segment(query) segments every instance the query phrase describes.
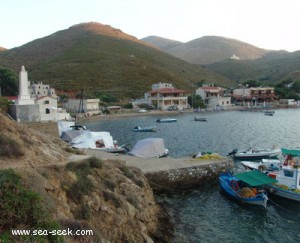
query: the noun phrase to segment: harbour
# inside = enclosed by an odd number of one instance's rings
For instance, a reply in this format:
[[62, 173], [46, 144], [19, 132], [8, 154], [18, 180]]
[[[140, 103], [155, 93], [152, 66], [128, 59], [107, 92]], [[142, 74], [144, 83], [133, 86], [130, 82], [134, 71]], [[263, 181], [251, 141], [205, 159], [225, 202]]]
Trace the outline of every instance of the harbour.
[[[137, 125], [150, 126], [156, 120], [157, 116], [128, 117], [103, 121], [92, 121], [86, 123], [87, 128], [97, 130], [108, 130], [120, 144], [126, 143], [130, 146], [140, 139], [151, 136], [164, 138], [166, 146], [170, 151], [170, 157], [177, 158], [189, 157], [200, 151], [206, 151], [217, 152], [225, 157], [234, 148], [264, 147], [265, 148], [274, 146], [292, 148], [300, 147], [298, 136], [300, 128], [297, 124], [300, 117], [300, 109], [284, 109], [276, 111], [276, 115], [271, 117], [265, 116], [261, 112], [249, 113], [235, 111], [206, 113], [207, 122], [201, 123], [193, 121], [193, 114], [176, 114], [177, 123], [167, 124], [161, 124], [158, 128], [157, 132], [149, 134], [141, 133], [134, 133], [130, 130]], [[237, 203], [229, 199], [221, 193], [218, 183], [214, 182], [188, 190], [169, 190], [156, 196], [157, 201], [164, 205], [173, 218], [175, 229], [175, 235], [174, 242], [214, 242], [221, 240], [239, 242], [287, 242], [296, 241], [299, 237], [300, 227], [298, 223], [300, 218], [300, 205], [271, 195], [266, 209]], [[244, 169], [239, 161], [235, 161], [235, 171], [240, 171]]]

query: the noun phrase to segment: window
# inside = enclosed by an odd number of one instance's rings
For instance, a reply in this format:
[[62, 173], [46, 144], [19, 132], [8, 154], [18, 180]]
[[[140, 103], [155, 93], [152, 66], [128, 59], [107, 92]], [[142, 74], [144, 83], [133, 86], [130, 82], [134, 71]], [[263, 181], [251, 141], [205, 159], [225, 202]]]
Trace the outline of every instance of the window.
[[46, 108], [45, 112], [46, 110], [46, 114], [50, 114], [50, 109], [48, 108]]
[[50, 101], [49, 100], [45, 100], [44, 103], [45, 104], [50, 104]]
[[293, 171], [287, 170], [283, 170], [285, 176], [288, 177], [293, 177], [294, 173]]

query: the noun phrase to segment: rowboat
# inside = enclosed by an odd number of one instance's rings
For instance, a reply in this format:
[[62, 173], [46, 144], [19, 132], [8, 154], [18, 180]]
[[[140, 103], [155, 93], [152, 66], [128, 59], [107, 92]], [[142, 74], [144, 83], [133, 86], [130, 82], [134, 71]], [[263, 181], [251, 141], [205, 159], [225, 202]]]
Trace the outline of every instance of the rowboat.
[[272, 178], [267, 176], [267, 175], [256, 170], [245, 172], [234, 175], [228, 172], [222, 173], [219, 177], [219, 183], [221, 188], [225, 193], [228, 196], [242, 203], [263, 206], [265, 209], [267, 206], [268, 197], [265, 190], [263, 190], [262, 186], [267, 184], [276, 182], [276, 180]]
[[154, 132], [156, 130], [156, 126], [146, 127], [141, 127], [137, 126], [133, 128], [132, 131], [137, 132]]
[[170, 123], [177, 122], [177, 119], [175, 118], [163, 118], [161, 119], [162, 118], [157, 119], [156, 123], [157, 122], [158, 123]]

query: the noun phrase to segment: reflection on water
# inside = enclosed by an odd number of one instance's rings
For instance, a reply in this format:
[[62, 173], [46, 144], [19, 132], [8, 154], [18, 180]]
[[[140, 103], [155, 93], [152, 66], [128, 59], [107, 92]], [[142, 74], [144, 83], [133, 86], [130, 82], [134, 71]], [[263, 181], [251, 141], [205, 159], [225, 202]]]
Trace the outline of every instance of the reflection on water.
[[[295, 108], [290, 110], [276, 110], [275, 115], [271, 117], [259, 112], [231, 112], [209, 113], [205, 114], [208, 120], [207, 122], [195, 122], [192, 114], [180, 114], [176, 116], [179, 122], [167, 124], [156, 124], [157, 116], [133, 117], [107, 121], [93, 121], [86, 124], [87, 128], [97, 131], [109, 131], [120, 144], [127, 144], [127, 147], [132, 148], [136, 141], [148, 137], [164, 137], [166, 147], [170, 150], [171, 157], [183, 157], [192, 155], [200, 151], [210, 151], [226, 155], [235, 148], [245, 149], [251, 147], [269, 148], [273, 146], [292, 148], [300, 148], [300, 110]], [[219, 187], [217, 184], [209, 187], [174, 195], [165, 194], [157, 196], [157, 200], [161, 202], [166, 206], [173, 217], [175, 225], [176, 235], [174, 242], [215, 242], [219, 241], [232, 242], [295, 242], [300, 238], [300, 204], [275, 197], [270, 197], [267, 209], [261, 207], [239, 204], [229, 199], [219, 191]], [[156, 125], [158, 129], [156, 133], [135, 133], [130, 130], [136, 126], [151, 126]], [[241, 170], [240, 164], [236, 161], [236, 169]]]

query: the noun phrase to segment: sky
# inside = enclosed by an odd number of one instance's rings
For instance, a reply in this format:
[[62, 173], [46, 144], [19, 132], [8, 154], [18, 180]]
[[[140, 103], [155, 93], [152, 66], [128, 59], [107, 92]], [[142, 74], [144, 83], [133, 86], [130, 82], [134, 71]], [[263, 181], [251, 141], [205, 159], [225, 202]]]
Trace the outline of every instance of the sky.
[[300, 0], [74, 0], [10, 0], [1, 2], [0, 29], [0, 46], [8, 49], [20, 46], [36, 39], [42, 38], [60, 30], [66, 29], [79, 23], [94, 22], [109, 25], [139, 39], [152, 35], [179, 41], [186, 42], [208, 35], [219, 36], [236, 39], [265, 49], [295, 51], [300, 49]]

